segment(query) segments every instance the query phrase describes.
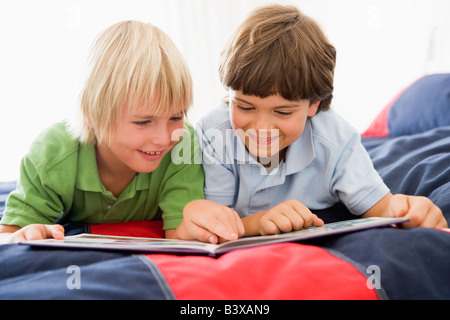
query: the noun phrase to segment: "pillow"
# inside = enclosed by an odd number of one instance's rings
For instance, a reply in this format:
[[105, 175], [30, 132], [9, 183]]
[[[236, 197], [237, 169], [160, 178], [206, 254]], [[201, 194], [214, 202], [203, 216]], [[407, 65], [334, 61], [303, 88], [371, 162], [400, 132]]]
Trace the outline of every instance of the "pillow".
[[386, 106], [362, 135], [366, 137], [394, 137], [419, 133], [443, 126], [450, 126], [450, 74], [433, 74], [421, 78], [408, 87], [399, 92], [395, 98]]
[[386, 137], [389, 135], [388, 122], [388, 116], [391, 108], [394, 103], [403, 93], [407, 88], [405, 88], [399, 92], [384, 108], [377, 116], [373, 121], [368, 128], [362, 135], [364, 137]]

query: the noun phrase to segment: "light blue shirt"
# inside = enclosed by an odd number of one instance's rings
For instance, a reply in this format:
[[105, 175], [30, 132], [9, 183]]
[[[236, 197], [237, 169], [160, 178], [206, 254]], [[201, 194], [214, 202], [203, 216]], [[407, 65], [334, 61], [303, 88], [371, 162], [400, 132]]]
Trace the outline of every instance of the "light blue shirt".
[[361, 143], [359, 133], [332, 110], [321, 112], [308, 119], [303, 133], [300, 138], [288, 147], [284, 160], [270, 173], [248, 153], [244, 143], [235, 133], [231, 126], [228, 104], [222, 103], [201, 119], [197, 125], [197, 131], [203, 150], [203, 164], [205, 175], [205, 195], [207, 199], [232, 207], [243, 217], [256, 212], [269, 209], [286, 200], [296, 199], [312, 210], [318, 210], [328, 208], [341, 201], [355, 215], [363, 214], [386, 195], [390, 191], [374, 168], [371, 160]]

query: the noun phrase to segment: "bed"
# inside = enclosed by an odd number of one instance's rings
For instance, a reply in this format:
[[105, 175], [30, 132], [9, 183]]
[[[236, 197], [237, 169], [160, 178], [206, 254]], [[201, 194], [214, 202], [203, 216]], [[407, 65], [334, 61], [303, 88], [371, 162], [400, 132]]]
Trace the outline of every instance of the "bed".
[[[331, 299], [450, 299], [450, 232], [446, 229], [432, 229], [422, 228], [406, 229], [387, 227], [295, 243], [274, 244], [232, 251], [215, 258], [201, 255], [149, 254], [93, 250], [31, 248], [24, 245], [10, 244], [0, 245], [0, 299], [142, 299], [165, 300], [260, 300]], [[376, 168], [393, 192], [428, 196], [439, 206], [450, 221], [450, 74], [434, 74], [419, 79], [398, 94], [384, 109], [362, 136], [362, 141], [373, 161]], [[68, 234], [86, 233], [154, 237], [163, 237], [161, 220], [97, 225], [77, 224], [64, 225]], [[315, 212], [327, 222], [354, 218], [341, 204], [331, 208]], [[266, 304], [248, 304], [245, 310], [236, 304], [228, 307], [229, 314], [247, 312], [264, 314]], [[8, 194], [14, 188], [15, 182], [0, 183], [0, 212]], [[200, 312], [204, 310], [181, 308], [172, 311], [178, 313]]]

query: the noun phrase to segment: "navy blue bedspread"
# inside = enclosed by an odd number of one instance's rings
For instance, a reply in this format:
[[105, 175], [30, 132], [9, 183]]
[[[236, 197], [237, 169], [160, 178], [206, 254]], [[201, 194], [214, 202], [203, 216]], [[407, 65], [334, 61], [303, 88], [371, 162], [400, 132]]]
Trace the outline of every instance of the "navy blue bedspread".
[[[80, 251], [68, 250], [36, 249], [13, 244], [0, 246], [0, 299], [101, 299], [116, 298], [171, 299], [175, 298], [159, 270], [152, 262], [135, 255], [92, 250]], [[450, 299], [450, 233], [434, 229], [416, 228], [407, 230], [381, 228], [315, 240], [308, 243], [328, 250], [335, 255], [364, 270], [375, 266], [381, 269], [382, 294], [379, 298], [398, 299]], [[446, 218], [450, 221], [450, 127], [442, 127], [418, 134], [391, 138], [363, 138], [363, 144], [368, 151], [376, 168], [392, 192], [426, 196], [441, 208]], [[83, 267], [82, 290], [67, 290], [70, 273], [69, 264]], [[352, 217], [344, 207], [336, 206], [320, 213], [326, 222], [341, 219], [347, 219]], [[7, 193], [14, 188], [15, 183], [0, 183], [0, 211], [2, 210]], [[302, 273], [302, 267], [298, 265], [298, 271]], [[336, 278], [344, 276], [336, 274]]]
[[450, 221], [450, 126], [447, 126], [412, 135], [407, 135], [394, 138], [363, 138], [363, 144], [368, 151], [376, 168], [390, 189], [392, 193], [402, 193], [412, 195], [417, 195], [429, 197], [443, 212], [447, 220]]

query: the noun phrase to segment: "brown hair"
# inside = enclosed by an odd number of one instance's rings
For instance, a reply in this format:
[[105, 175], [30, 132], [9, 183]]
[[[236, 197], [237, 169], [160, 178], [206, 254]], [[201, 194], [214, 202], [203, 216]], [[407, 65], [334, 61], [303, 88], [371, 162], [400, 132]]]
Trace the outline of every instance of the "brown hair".
[[219, 69], [219, 75], [223, 85], [234, 90], [240, 90], [244, 94], [257, 96], [262, 98], [279, 93], [284, 99], [293, 101], [308, 99], [312, 102], [321, 101], [318, 111], [329, 109], [332, 98], [334, 72], [336, 57], [336, 50], [329, 42], [316, 22], [292, 6], [272, 5], [257, 9], [240, 25], [230, 39], [222, 53]]

